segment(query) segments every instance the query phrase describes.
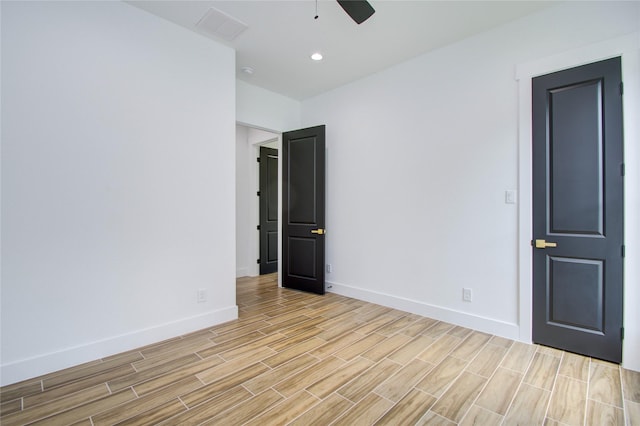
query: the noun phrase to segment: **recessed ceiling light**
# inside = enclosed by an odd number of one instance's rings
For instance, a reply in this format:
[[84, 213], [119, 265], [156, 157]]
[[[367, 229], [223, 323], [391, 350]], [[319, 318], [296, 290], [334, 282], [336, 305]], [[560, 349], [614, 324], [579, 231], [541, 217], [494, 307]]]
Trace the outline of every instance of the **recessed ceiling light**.
[[323, 57], [321, 53], [317, 52], [311, 55], [311, 59], [315, 61], [319, 61], [323, 59]]

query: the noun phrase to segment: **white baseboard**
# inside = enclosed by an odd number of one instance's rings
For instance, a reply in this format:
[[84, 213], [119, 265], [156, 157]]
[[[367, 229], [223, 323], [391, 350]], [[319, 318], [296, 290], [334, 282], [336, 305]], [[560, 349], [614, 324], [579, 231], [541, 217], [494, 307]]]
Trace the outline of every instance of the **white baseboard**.
[[519, 328], [517, 324], [513, 323], [509, 323], [497, 320], [437, 306], [414, 300], [352, 286], [326, 281], [327, 291], [392, 308], [431, 318], [483, 332], [515, 340], [519, 340]]
[[236, 278], [247, 277], [255, 277], [260, 275], [259, 271], [259, 267], [245, 267], [243, 268], [238, 268], [236, 271]]
[[45, 354], [13, 362], [0, 366], [0, 386], [3, 386], [109, 356], [185, 334], [203, 329], [238, 318], [238, 309], [235, 305], [229, 307], [211, 311], [202, 314], [139, 330], [105, 339], [71, 347], [55, 352]]

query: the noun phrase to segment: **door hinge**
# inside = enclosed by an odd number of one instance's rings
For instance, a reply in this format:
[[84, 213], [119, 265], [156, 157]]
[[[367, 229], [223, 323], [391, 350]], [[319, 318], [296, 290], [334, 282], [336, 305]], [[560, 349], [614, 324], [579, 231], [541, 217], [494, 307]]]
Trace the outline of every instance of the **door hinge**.
[[625, 163], [621, 163], [621, 176], [625, 176], [625, 171], [626, 173], [625, 167]]
[[624, 327], [621, 327], [621, 340], [624, 340]]
[[623, 95], [624, 90], [623, 87], [623, 82], [620, 82], [619, 88], [620, 92], [620, 95]]
[[260, 191], [257, 191], [257, 195], [258, 197], [262, 194], [261, 193]]
[[259, 259], [257, 259], [257, 264], [260, 264], [261, 262], [261, 260]]
[[257, 157], [256, 160], [259, 164], [261, 161], [260, 157]]
[[624, 259], [625, 256], [625, 245], [622, 245], [621, 250], [621, 254]]
[[259, 225], [257, 225], [256, 229], [259, 230], [261, 229], [261, 226]]

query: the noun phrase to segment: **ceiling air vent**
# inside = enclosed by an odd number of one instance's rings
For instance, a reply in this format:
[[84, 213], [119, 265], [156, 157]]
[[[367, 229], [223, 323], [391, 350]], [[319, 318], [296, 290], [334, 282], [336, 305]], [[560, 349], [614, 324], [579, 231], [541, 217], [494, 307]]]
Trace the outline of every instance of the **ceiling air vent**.
[[210, 8], [201, 19], [197, 22], [196, 27], [206, 33], [226, 40], [231, 41], [248, 28], [248, 26], [240, 21], [215, 8]]

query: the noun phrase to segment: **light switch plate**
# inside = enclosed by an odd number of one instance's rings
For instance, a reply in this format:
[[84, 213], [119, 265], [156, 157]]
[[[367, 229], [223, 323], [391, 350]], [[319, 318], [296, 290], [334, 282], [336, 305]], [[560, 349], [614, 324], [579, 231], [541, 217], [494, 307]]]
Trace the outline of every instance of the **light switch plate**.
[[506, 190], [505, 193], [505, 203], [508, 204], [516, 204], [517, 200], [517, 191], [515, 190]]

